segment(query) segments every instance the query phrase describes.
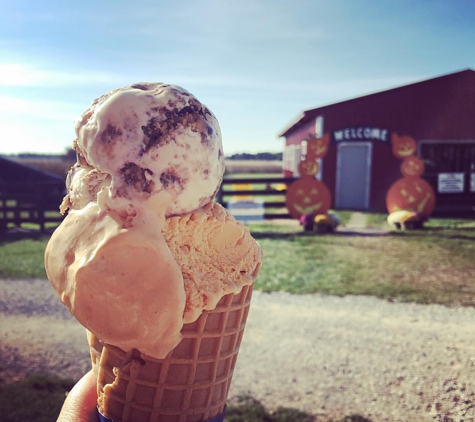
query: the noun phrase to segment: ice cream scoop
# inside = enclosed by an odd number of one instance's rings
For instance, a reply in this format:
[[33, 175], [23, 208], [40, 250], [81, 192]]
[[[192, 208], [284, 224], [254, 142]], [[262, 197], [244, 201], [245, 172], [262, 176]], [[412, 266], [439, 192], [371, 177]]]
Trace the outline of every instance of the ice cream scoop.
[[132, 201], [146, 200], [157, 193], [166, 192], [170, 196], [165, 211], [166, 216], [186, 213], [202, 207], [213, 198], [222, 181], [224, 166], [220, 128], [214, 115], [190, 93], [179, 86], [160, 83], [140, 83], [114, 90], [96, 99], [74, 124], [77, 137], [76, 149], [85, 162], [102, 173], [111, 175], [111, 197]]
[[196, 321], [205, 310], [212, 310], [224, 296], [239, 293], [243, 287], [252, 285], [261, 264], [261, 251], [245, 226], [233, 218], [226, 209], [212, 200], [222, 180], [224, 165], [219, 124], [213, 114], [191, 94], [178, 86], [159, 83], [141, 83], [112, 91], [94, 101], [75, 124], [77, 139], [73, 145], [78, 154], [78, 161], [68, 174], [68, 193], [60, 208], [64, 212], [69, 209], [68, 214], [51, 238], [45, 251], [45, 264], [48, 277], [61, 300], [84, 326], [102, 341], [126, 351], [135, 350], [158, 359], [164, 358], [180, 342], [182, 325]]

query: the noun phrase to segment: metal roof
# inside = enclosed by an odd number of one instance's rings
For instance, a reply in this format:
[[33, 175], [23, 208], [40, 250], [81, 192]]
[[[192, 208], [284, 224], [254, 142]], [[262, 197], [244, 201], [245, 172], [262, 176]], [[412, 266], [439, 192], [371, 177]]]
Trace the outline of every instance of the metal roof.
[[0, 182], [6, 183], [13, 182], [25, 182], [34, 183], [43, 182], [56, 183], [64, 185], [64, 178], [56, 174], [49, 172], [40, 170], [30, 166], [11, 160], [4, 156], [0, 156]]
[[361, 96], [350, 99], [305, 110], [295, 117], [277, 136], [279, 138], [287, 135], [302, 124], [307, 122], [315, 118], [326, 110], [344, 105], [351, 105], [352, 102], [357, 102], [362, 99], [367, 98], [386, 95], [392, 92], [416, 88], [417, 86], [429, 83], [438, 82], [444, 83], [444, 81], [451, 82], [451, 81], [456, 82], [464, 76], [467, 76], [475, 79], [475, 71], [471, 69], [466, 69], [461, 71], [456, 72], [424, 80], [374, 93]]

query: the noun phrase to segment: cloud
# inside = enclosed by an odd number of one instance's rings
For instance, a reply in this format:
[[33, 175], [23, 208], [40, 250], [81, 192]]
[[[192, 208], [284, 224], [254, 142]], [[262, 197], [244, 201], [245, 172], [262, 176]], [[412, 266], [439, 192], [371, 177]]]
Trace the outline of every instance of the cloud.
[[78, 114], [78, 110], [79, 106], [73, 103], [59, 102], [40, 100], [23, 99], [21, 98], [9, 96], [0, 96], [0, 122], [12, 121], [16, 119], [22, 119], [27, 116], [51, 120], [68, 121], [72, 121], [74, 117]]
[[74, 138], [74, 132], [67, 127], [61, 128], [54, 124], [32, 125], [24, 125], [12, 124], [0, 122], [2, 128], [0, 153], [8, 154], [24, 152], [47, 153], [62, 153], [70, 147]]

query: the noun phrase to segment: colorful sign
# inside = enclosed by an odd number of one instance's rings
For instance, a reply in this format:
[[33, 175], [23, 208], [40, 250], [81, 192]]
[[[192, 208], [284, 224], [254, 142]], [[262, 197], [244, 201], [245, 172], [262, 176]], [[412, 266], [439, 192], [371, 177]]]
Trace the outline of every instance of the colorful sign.
[[[234, 191], [249, 191], [253, 188], [251, 183], [247, 183], [245, 184], [233, 184], [232, 187]], [[250, 200], [252, 199], [252, 195], [234, 195], [233, 197], [234, 199], [243, 200]]]
[[389, 141], [389, 132], [387, 129], [376, 127], [359, 126], [353, 127], [346, 128], [339, 130], [333, 132], [333, 139], [335, 142], [348, 141], [381, 141], [385, 142]]
[[264, 202], [261, 198], [257, 198], [253, 200], [232, 199], [228, 202], [227, 207], [236, 220], [244, 222], [253, 221], [262, 221], [264, 218]]

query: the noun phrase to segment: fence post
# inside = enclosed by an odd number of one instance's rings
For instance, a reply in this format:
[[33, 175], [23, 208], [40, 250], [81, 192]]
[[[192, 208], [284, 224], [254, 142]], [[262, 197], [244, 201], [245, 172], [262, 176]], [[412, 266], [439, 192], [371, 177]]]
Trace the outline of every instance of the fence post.
[[224, 206], [223, 199], [223, 188], [222, 184], [221, 184], [218, 191], [217, 192], [215, 198], [216, 202], [217, 202], [223, 206]]

